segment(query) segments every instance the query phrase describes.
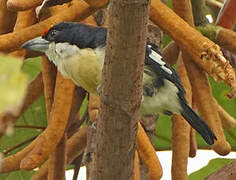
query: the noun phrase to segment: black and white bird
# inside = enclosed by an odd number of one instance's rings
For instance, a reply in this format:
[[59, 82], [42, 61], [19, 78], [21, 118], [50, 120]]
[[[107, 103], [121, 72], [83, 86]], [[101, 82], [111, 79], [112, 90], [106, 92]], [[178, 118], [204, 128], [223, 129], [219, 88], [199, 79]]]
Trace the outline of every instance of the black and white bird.
[[[89, 92], [96, 94], [101, 81], [103, 64], [104, 65], [105, 49], [107, 33], [107, 29], [102, 27], [95, 27], [79, 23], [63, 22], [54, 26], [48, 30], [40, 37], [28, 41], [21, 46], [24, 48], [45, 53], [49, 59], [51, 61], [55, 64], [62, 75], [72, 80], [76, 85], [80, 86]], [[203, 138], [211, 146], [217, 138], [208, 126], [188, 105], [185, 99], [185, 91], [175, 70], [163, 60], [163, 58], [156, 45], [151, 43], [147, 43], [146, 47], [145, 64], [143, 76], [143, 96], [140, 110], [142, 114], [151, 114], [162, 113], [170, 115], [173, 113], [181, 114], [187, 121]]]

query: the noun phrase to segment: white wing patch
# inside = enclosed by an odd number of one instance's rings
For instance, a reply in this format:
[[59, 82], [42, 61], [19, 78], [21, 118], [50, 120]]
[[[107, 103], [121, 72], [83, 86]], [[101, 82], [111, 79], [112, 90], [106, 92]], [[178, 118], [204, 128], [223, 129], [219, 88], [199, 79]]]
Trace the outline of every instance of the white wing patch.
[[166, 73], [171, 74], [172, 74], [172, 72], [169, 68], [164, 65], [167, 64], [163, 61], [162, 60], [162, 56], [160, 55], [156, 52], [152, 50], [150, 45], [147, 46], [151, 49], [151, 54], [148, 56], [151, 58], [156, 62], [159, 64], [160, 64], [161, 67]]
[[162, 58], [163, 57], [151, 49], [151, 54], [149, 56], [156, 62], [162, 66], [166, 64], [165, 62], [161, 60]]
[[164, 66], [161, 66], [162, 69], [169, 74], [172, 74], [172, 71], [168, 68]]

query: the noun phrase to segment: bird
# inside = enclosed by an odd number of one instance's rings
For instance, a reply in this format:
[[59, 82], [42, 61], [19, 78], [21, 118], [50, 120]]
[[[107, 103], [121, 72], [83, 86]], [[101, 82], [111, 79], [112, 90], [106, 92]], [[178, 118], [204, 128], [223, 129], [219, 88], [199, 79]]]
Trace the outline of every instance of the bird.
[[[21, 47], [29, 50], [43, 52], [47, 56], [50, 61], [54, 63], [58, 70], [63, 76], [72, 80], [76, 85], [81, 87], [90, 93], [93, 93], [99, 95], [99, 88], [101, 84], [102, 72], [105, 56], [105, 51], [107, 35], [107, 28], [101, 27], [97, 27], [81, 23], [71, 22], [62, 22], [53, 26], [42, 33], [42, 35], [33, 39], [26, 41]], [[174, 113], [181, 114], [188, 123], [200, 134], [207, 144], [212, 145], [217, 139], [215, 135], [210, 128], [204, 121], [188, 104], [185, 98], [185, 91], [181, 83], [180, 78], [173, 67], [166, 63], [163, 58], [158, 46], [152, 43], [147, 41], [146, 45], [145, 58], [143, 77], [142, 100], [140, 110], [141, 115], [162, 113], [164, 114], [171, 115]]]

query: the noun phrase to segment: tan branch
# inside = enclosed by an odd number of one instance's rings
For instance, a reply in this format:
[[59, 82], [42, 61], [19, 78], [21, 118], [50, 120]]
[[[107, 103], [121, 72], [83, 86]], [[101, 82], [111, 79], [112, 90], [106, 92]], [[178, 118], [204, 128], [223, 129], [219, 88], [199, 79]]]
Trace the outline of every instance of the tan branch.
[[236, 123], [236, 121], [234, 117], [233, 117], [220, 106], [222, 105], [218, 104], [218, 103], [215, 99], [214, 97], [213, 100], [215, 104], [215, 106], [219, 114], [223, 128], [227, 130], [229, 130], [235, 127]]
[[93, 123], [96, 119], [98, 115], [100, 105], [100, 101], [99, 97], [95, 95], [90, 93], [89, 100], [88, 110], [91, 123], [92, 121]]
[[140, 165], [139, 158], [137, 150], [135, 151], [134, 166], [134, 175], [133, 180], [140, 180]]
[[[183, 180], [187, 179], [188, 175], [187, 174], [187, 165], [190, 149], [190, 131], [191, 127], [190, 126], [187, 122], [181, 115], [176, 115], [175, 113], [172, 118], [172, 152], [173, 150], [172, 157], [172, 180], [177, 180], [179, 179]], [[192, 104], [192, 90], [191, 86], [183, 60], [182, 55], [180, 52], [177, 64], [177, 72], [179, 73], [182, 85], [186, 90], [186, 98], [187, 100], [190, 105]], [[173, 3], [175, 9], [175, 3]]]
[[218, 46], [208, 39], [204, 37], [198, 32], [179, 17], [170, 9], [166, 6], [159, 0], [151, 0], [150, 16], [151, 20], [156, 24], [163, 30], [174, 40], [175, 40], [178, 45], [189, 54], [192, 60], [200, 67], [205, 71], [211, 75], [215, 80], [222, 80], [226, 82], [230, 86], [235, 90], [235, 74], [233, 69], [226, 60], [223, 56], [220, 50], [219, 46]]
[[48, 121], [50, 118], [50, 114], [53, 102], [54, 97], [54, 93], [56, 81], [57, 70], [54, 64], [51, 63], [46, 56], [42, 56], [42, 72], [44, 87], [44, 94], [46, 106], [47, 117]]
[[[30, 26], [35, 23], [36, 23], [36, 18], [34, 9], [31, 9], [26, 11], [20, 12], [18, 12], [17, 17], [16, 23], [14, 27], [14, 31], [20, 30], [25, 28], [26, 27]], [[21, 49], [10, 53], [11, 55], [19, 57], [23, 57], [23, 59], [26, 58], [26, 54], [29, 54], [27, 50], [23, 49]]]
[[43, 1], [44, 0], [19, 0], [21, 1], [17, 0], [8, 0], [7, 2], [7, 6], [9, 10], [14, 11], [24, 11], [29, 9], [34, 8], [40, 5]]
[[32, 150], [37, 143], [37, 137], [33, 142], [22, 150], [13, 155], [7, 157], [2, 160], [1, 164], [0, 173], [7, 173], [13, 171], [20, 170], [20, 163], [23, 158]]
[[[86, 146], [87, 142], [87, 130], [88, 130], [87, 126], [81, 128], [70, 138], [69, 138], [66, 144], [67, 154], [67, 164], [68, 164], [81, 154], [84, 150]], [[46, 177], [47, 177], [48, 169], [48, 161], [46, 161], [40, 168], [32, 177], [31, 180], [40, 180]]]
[[45, 160], [48, 155], [53, 151], [63, 135], [68, 121], [72, 103], [72, 100], [74, 92], [74, 85], [70, 80], [66, 79], [64, 79], [60, 73], [58, 73], [57, 78], [54, 99], [54, 105], [52, 111], [50, 115], [50, 122], [47, 128], [42, 134], [38, 140], [37, 146], [21, 161], [21, 169], [28, 170], [28, 169], [32, 169], [39, 166], [40, 163]]
[[57, 145], [55, 151], [49, 156], [48, 175], [48, 180], [65, 180], [66, 161], [66, 142], [67, 138], [66, 134], [64, 134], [60, 141]]
[[190, 147], [189, 143], [190, 141], [190, 126], [182, 116], [174, 114], [172, 118], [172, 166], [171, 175], [172, 173], [172, 180], [187, 180], [188, 175], [187, 174], [187, 164], [189, 155]]
[[176, 64], [179, 54], [179, 50], [180, 52], [178, 45], [173, 41], [171, 42], [162, 50], [162, 54], [164, 58], [165, 61], [171, 65], [172, 65]]
[[161, 165], [159, 160], [156, 154], [155, 150], [152, 145], [141, 124], [139, 122], [138, 124], [138, 130], [136, 140], [137, 146], [137, 150], [140, 158], [145, 165], [148, 169], [148, 176], [150, 180], [156, 180], [161, 179], [163, 173]]
[[2, 34], [12, 32], [16, 21], [17, 13], [15, 12], [9, 11], [7, 8], [7, 4], [6, 6], [7, 0], [1, 0], [0, 3], [0, 34]]
[[53, 25], [60, 22], [65, 21], [75, 21], [75, 20], [79, 21], [84, 19], [90, 15], [95, 12], [95, 9], [91, 8], [88, 4], [83, 1], [81, 1], [73, 0], [70, 7], [63, 9], [60, 14], [57, 14], [43, 21], [31, 26], [15, 32], [6, 34], [0, 36], [0, 51], [8, 52], [11, 51], [15, 50], [21, 46], [25, 41], [32, 39], [35, 37], [40, 36], [44, 30], [49, 28]]
[[190, 144], [189, 157], [195, 157], [197, 152], [197, 147], [196, 136], [196, 132], [192, 127], [190, 130]]

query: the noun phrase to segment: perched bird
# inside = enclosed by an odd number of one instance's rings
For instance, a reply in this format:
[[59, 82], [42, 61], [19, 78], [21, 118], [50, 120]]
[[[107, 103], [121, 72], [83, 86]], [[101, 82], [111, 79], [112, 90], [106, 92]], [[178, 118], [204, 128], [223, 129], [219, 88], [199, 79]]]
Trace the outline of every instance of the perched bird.
[[[49, 59], [51, 61], [55, 64], [62, 75], [70, 79], [77, 85], [92, 93], [98, 94], [98, 88], [101, 82], [102, 70], [104, 62], [107, 31], [107, 29], [102, 27], [95, 27], [79, 23], [63, 22], [52, 27], [48, 30], [44, 32], [42, 36], [28, 41], [21, 46], [24, 48], [45, 53]], [[143, 76], [143, 88], [142, 101], [140, 110], [142, 114], [151, 114], [162, 113], [170, 115], [173, 113], [181, 114], [187, 121], [203, 138], [211, 146], [217, 138], [208, 126], [188, 105], [185, 99], [185, 91], [175, 70], [163, 60], [157, 46], [151, 43], [147, 43], [146, 47], [145, 64]]]

